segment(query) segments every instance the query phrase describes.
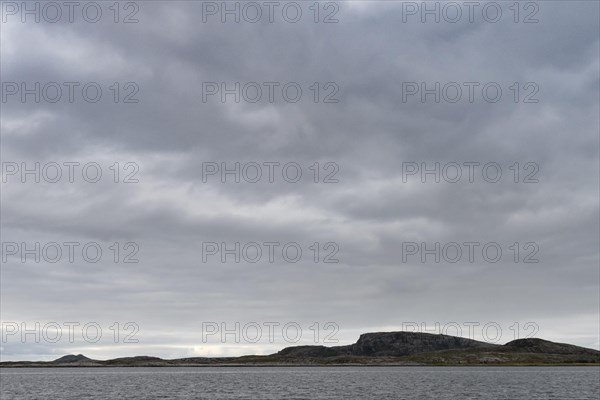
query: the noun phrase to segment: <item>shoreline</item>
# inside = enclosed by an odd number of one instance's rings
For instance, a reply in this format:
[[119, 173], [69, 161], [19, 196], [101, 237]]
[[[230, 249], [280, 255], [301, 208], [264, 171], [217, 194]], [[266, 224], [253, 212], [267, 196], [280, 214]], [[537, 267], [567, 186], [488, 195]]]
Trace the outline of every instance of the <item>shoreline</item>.
[[466, 367], [553, 367], [600, 367], [600, 362], [596, 363], [545, 363], [541, 364], [531, 363], [517, 364], [519, 363], [494, 364], [490, 363], [480, 364], [406, 364], [395, 363], [369, 364], [352, 364], [348, 363], [338, 364], [294, 364], [290, 363], [284, 364], [193, 364], [177, 365], [38, 365], [25, 365], [21, 364], [17, 365], [4, 365], [0, 364], [0, 370], [5, 369], [20, 369], [24, 368], [47, 369], [62, 369], [71, 368], [84, 369], [107, 368], [115, 369], [128, 368], [220, 368], [286, 368], [331, 367], [380, 367], [384, 368], [395, 367]]

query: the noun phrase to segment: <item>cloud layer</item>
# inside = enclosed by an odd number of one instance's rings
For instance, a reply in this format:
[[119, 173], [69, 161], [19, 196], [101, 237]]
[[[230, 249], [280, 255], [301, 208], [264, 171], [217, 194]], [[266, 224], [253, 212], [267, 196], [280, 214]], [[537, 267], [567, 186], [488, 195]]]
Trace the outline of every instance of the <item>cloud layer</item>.
[[[493, 24], [493, 9], [475, 10], [472, 23], [465, 13], [457, 23], [412, 13], [414, 2], [338, 2], [319, 5], [318, 23], [310, 3], [298, 3], [303, 13], [299, 22], [287, 22], [280, 12], [287, 3], [280, 3], [271, 22], [264, 16], [257, 24], [210, 13], [225, 3], [138, 1], [139, 10], [123, 8], [116, 24], [108, 3], [101, 3], [103, 18], [91, 24], [76, 13], [74, 22], [24, 22], [4, 9], [1, 29], [3, 100], [1, 117], [2, 185], [2, 321], [35, 326], [55, 322], [99, 323], [105, 336], [97, 344], [81, 339], [79, 329], [75, 343], [10, 335], [2, 344], [2, 359], [43, 359], [76, 352], [98, 357], [149, 354], [166, 357], [268, 353], [288, 345], [277, 328], [274, 342], [211, 338], [204, 344], [202, 332], [207, 323], [296, 323], [304, 330], [300, 343], [313, 343], [316, 329], [322, 345], [326, 322], [336, 323], [340, 343], [354, 342], [360, 332], [401, 329], [404, 323], [497, 323], [502, 329], [502, 343], [527, 334], [522, 327], [529, 321], [540, 327], [536, 336], [598, 348], [599, 260], [599, 10], [596, 2], [538, 2], [538, 9], [521, 8], [517, 23], [508, 3], [498, 3], [503, 16]], [[21, 260], [22, 251], [6, 247], [8, 242], [43, 247], [50, 243], [79, 242], [73, 263], [64, 255], [58, 262]], [[206, 244], [260, 243], [264, 256], [256, 263], [208, 254]], [[123, 335], [126, 321], [139, 325], [138, 343], [113, 343], [114, 322]], [[303, 251], [299, 262], [287, 262], [280, 252], [285, 243], [296, 243]], [[85, 243], [97, 243], [104, 255], [96, 264], [80, 255]], [[503, 256], [493, 263], [480, 252], [489, 242], [500, 248]], [[407, 242], [441, 250], [437, 254], [408, 254]], [[239, 103], [233, 94], [206, 95], [207, 89], [233, 89], [240, 82]], [[40, 81], [40, 102], [32, 93], [21, 99], [23, 81], [30, 90]], [[264, 243], [279, 242], [273, 263], [268, 260]], [[33, 168], [40, 162], [40, 183], [32, 173], [21, 178], [22, 167]], [[467, 256], [465, 242], [478, 242], [472, 263]], [[464, 255], [456, 262], [447, 262], [457, 254], [449, 243], [458, 243]], [[61, 100], [51, 104], [55, 88], [50, 81], [63, 88]], [[60, 165], [63, 179], [51, 184], [55, 164]], [[433, 173], [421, 175], [422, 168], [434, 169], [439, 165], [439, 184]], [[95, 103], [88, 100], [99, 85], [103, 97]], [[121, 20], [132, 11], [139, 22], [127, 24]], [[288, 100], [299, 86], [303, 91], [299, 102]], [[68, 178], [68, 162], [76, 162], [72, 184]], [[19, 92], [11, 96], [7, 82], [17, 82]], [[233, 171], [222, 176], [222, 169], [233, 170], [239, 162], [239, 184]], [[74, 82], [73, 101], [68, 101], [68, 82]], [[503, 94], [496, 102], [491, 101], [498, 86]], [[251, 103], [259, 86], [263, 98]], [[259, 165], [262, 179], [251, 182]], [[529, 14], [539, 22], [522, 23]], [[338, 23], [322, 22], [330, 14]], [[463, 175], [453, 183], [458, 166]], [[130, 255], [139, 263], [122, 262]]]

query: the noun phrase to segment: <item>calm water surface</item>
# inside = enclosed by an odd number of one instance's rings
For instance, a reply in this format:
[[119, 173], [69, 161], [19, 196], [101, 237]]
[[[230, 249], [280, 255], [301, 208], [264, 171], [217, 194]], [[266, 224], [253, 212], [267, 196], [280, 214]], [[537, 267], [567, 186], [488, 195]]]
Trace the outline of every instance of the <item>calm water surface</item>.
[[297, 399], [463, 399], [562, 399], [600, 399], [600, 367], [360, 367], [315, 367], [259, 368], [209, 367], [203, 368], [111, 368], [19, 369], [1, 368], [0, 373], [1, 389], [0, 396], [1, 400], [60, 399]]

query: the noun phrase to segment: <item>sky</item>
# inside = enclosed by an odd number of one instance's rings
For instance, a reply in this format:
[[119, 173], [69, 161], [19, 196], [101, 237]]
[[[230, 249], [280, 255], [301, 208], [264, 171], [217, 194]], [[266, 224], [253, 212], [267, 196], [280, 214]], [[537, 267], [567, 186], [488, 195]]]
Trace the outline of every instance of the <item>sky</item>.
[[31, 1], [3, 3], [0, 29], [1, 81], [1, 282], [2, 360], [48, 360], [79, 352], [97, 360], [145, 354], [164, 358], [269, 354], [294, 344], [343, 345], [355, 342], [361, 333], [400, 330], [456, 335], [502, 344], [517, 338], [536, 337], [600, 349], [599, 168], [600, 9], [598, 1], [462, 2], [337, 1], [331, 2], [235, 2], [170, 1], [82, 2], [79, 6]]

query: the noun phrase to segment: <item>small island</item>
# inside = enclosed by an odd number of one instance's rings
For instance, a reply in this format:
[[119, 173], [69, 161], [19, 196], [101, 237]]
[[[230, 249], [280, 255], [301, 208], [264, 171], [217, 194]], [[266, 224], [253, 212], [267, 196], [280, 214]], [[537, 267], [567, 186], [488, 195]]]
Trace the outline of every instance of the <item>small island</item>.
[[164, 359], [147, 356], [128, 357], [105, 360], [94, 360], [81, 355], [67, 355], [53, 361], [44, 362], [38, 361], [29, 362], [23, 361], [0, 362], [0, 367], [192, 367], [219, 366], [394, 366], [467, 366], [472, 365], [519, 366], [537, 366], [600, 365], [600, 351], [568, 344], [558, 343], [536, 338], [518, 339], [502, 345], [488, 343], [460, 337], [437, 334], [399, 331], [362, 334], [356, 343], [350, 345], [329, 347], [316, 345], [287, 347], [274, 354], [268, 355], [250, 355], [238, 357], [198, 357], [174, 359]]

